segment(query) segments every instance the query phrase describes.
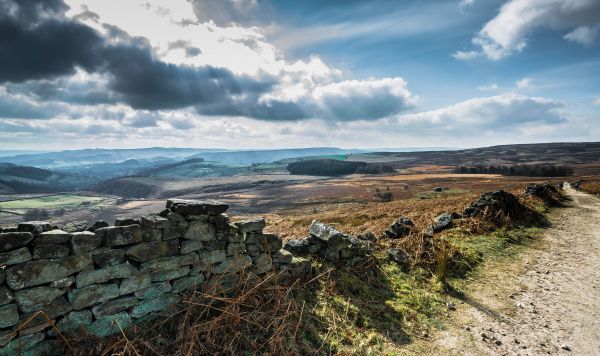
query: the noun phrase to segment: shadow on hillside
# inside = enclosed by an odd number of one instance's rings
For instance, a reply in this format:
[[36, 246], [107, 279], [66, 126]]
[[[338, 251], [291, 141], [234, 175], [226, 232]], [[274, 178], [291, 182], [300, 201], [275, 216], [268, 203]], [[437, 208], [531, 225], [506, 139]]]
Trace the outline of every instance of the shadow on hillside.
[[[305, 301], [305, 311], [313, 311], [308, 314], [304, 324], [304, 339], [300, 343], [316, 346], [312, 351], [317, 354], [327, 354], [344, 353], [343, 346], [356, 347], [360, 344], [364, 347], [371, 343], [378, 343], [366, 337], [374, 332], [380, 337], [398, 345], [411, 343], [411, 337], [405, 332], [403, 324], [403, 315], [391, 306], [392, 301], [397, 300], [398, 296], [393, 289], [393, 284], [373, 259], [362, 266], [354, 268], [334, 268], [325, 264], [322, 269], [328, 272], [303, 291], [303, 297]], [[365, 350], [354, 349], [353, 352], [361, 353]]]

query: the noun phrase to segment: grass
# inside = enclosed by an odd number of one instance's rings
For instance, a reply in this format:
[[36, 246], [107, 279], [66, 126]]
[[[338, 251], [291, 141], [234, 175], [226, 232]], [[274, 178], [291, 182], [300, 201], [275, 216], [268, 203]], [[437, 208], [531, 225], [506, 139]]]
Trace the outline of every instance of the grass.
[[88, 205], [107, 205], [112, 203], [115, 199], [93, 196], [88, 196], [73, 194], [59, 194], [40, 197], [0, 202], [0, 209], [5, 209], [10, 210], [15, 209], [19, 210], [26, 209], [52, 209], [69, 208]]

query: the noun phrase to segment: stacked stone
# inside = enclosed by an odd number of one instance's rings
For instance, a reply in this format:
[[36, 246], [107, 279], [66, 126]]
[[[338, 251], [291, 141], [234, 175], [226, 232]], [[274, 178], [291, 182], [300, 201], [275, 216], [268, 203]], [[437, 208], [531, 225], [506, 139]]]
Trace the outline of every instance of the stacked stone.
[[284, 249], [296, 255], [318, 255], [331, 262], [342, 262], [347, 265], [353, 265], [366, 261], [371, 251], [370, 241], [346, 234], [342, 233], [331, 226], [314, 220], [311, 224], [309, 231], [309, 237], [305, 239], [293, 240], [287, 242]]
[[137, 322], [154, 317], [156, 313], [179, 302], [182, 295], [191, 288], [206, 289], [219, 293], [229, 293], [235, 288], [238, 272], [245, 271], [260, 275], [277, 271], [284, 276], [298, 276], [310, 272], [310, 262], [281, 249], [283, 241], [275, 235], [263, 232], [267, 222], [263, 219], [243, 221], [232, 224], [225, 212], [229, 205], [215, 201], [169, 200], [163, 212], [136, 219], [119, 219], [113, 227], [103, 223], [95, 224], [89, 229], [83, 224], [69, 224], [64, 231], [44, 222], [31, 222], [19, 224], [18, 228], [0, 233], [0, 355], [13, 354], [19, 349], [34, 355], [60, 349], [52, 323], [62, 332], [73, 332], [83, 328], [93, 335], [104, 336], [118, 332]]

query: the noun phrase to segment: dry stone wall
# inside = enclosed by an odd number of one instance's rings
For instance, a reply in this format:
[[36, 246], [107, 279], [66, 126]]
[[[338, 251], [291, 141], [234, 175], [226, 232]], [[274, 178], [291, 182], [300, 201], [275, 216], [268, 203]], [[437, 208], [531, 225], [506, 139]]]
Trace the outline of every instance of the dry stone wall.
[[110, 335], [139, 321], [147, 320], [157, 312], [180, 301], [183, 294], [191, 288], [208, 288], [226, 293], [235, 286], [237, 273], [245, 271], [259, 275], [276, 272], [285, 279], [310, 273], [310, 261], [282, 249], [282, 241], [278, 236], [262, 232], [266, 224], [264, 219], [231, 223], [225, 212], [229, 205], [215, 201], [169, 200], [166, 209], [159, 214], [133, 219], [117, 220], [114, 227], [100, 221], [89, 228], [84, 224], [67, 224], [61, 229], [46, 222], [26, 222], [0, 232], [0, 355], [14, 355], [20, 350], [32, 355], [55, 354], [61, 350], [53, 323], [60, 332], [75, 332], [83, 328], [92, 334], [100, 336]]

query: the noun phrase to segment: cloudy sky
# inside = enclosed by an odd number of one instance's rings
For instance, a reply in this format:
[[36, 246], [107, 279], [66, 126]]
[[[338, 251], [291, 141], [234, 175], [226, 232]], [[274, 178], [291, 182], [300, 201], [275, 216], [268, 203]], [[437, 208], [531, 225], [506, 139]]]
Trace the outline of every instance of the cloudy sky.
[[370, 1], [348, 0], [0, 0], [0, 149], [60, 149], [98, 147], [146, 147], [150, 146], [252, 148], [327, 146], [368, 148], [419, 146], [469, 147], [509, 143], [600, 140], [600, 0], [386, 0]]

